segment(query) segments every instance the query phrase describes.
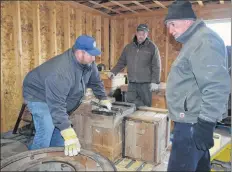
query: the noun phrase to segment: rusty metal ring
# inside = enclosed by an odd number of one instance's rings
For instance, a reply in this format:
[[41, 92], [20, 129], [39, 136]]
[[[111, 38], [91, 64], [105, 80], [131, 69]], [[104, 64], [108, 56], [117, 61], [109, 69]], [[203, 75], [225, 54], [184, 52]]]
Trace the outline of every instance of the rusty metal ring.
[[[115, 166], [114, 165], [108, 158], [104, 157], [97, 153], [92, 152], [87, 150], [81, 149], [80, 153], [76, 156], [71, 157], [67, 156], [64, 155], [64, 148], [62, 147], [58, 147], [54, 148], [48, 148], [30, 151], [23, 152], [19, 154], [9, 157], [1, 161], [1, 171], [24, 171], [37, 170], [36, 168], [40, 166], [52, 163], [60, 164], [60, 166], [66, 167], [62, 170], [67, 171], [68, 168], [71, 171], [79, 171], [79, 170], [83, 171], [87, 170], [102, 171], [117, 171]], [[91, 168], [95, 168], [96, 169], [91, 169]]]

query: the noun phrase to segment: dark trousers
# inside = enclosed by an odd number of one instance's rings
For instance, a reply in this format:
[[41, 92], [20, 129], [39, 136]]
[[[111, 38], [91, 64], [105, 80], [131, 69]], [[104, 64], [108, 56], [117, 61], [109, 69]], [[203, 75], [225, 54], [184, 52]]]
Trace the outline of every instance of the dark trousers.
[[179, 123], [175, 123], [173, 134], [172, 148], [169, 160], [168, 169], [168, 171], [205, 171], [210, 171], [211, 168], [210, 163], [210, 157], [209, 150], [206, 151], [198, 150], [192, 138], [192, 132], [193, 124]]
[[151, 107], [152, 103], [152, 92], [150, 90], [150, 83], [129, 83], [128, 86], [128, 90], [126, 94], [126, 96], [127, 102], [132, 103], [133, 103], [137, 106], [136, 107], [142, 106], [146, 106]]

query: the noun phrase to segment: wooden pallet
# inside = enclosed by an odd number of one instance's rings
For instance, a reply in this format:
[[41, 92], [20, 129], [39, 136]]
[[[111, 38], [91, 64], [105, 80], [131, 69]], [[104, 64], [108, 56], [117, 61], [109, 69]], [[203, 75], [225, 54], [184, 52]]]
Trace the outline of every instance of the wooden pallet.
[[115, 163], [115, 165], [118, 171], [152, 171], [154, 167], [154, 165], [150, 163], [145, 163], [147, 162], [134, 160], [127, 158], [120, 158], [122, 159], [118, 159]]

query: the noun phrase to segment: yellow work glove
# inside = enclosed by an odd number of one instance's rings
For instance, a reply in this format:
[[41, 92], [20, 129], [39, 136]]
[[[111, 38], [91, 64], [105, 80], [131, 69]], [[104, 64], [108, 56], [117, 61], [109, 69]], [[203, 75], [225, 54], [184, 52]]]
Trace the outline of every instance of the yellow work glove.
[[69, 127], [71, 128], [66, 129], [61, 131], [61, 134], [64, 139], [65, 151], [65, 155], [68, 156], [73, 156], [77, 155], [80, 151], [81, 145], [80, 147], [79, 139], [78, 139], [76, 134], [73, 128]]
[[100, 102], [99, 103], [104, 106], [106, 106], [108, 110], [111, 110], [112, 105], [110, 101], [111, 100], [100, 100]]

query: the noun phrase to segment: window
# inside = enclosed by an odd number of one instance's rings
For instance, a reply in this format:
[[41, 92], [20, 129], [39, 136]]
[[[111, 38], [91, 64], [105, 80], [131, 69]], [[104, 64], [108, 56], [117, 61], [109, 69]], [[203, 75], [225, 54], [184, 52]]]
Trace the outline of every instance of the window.
[[225, 44], [225, 46], [231, 45], [231, 19], [220, 19], [218, 20], [205, 20], [206, 25], [213, 30], [224, 40]]

